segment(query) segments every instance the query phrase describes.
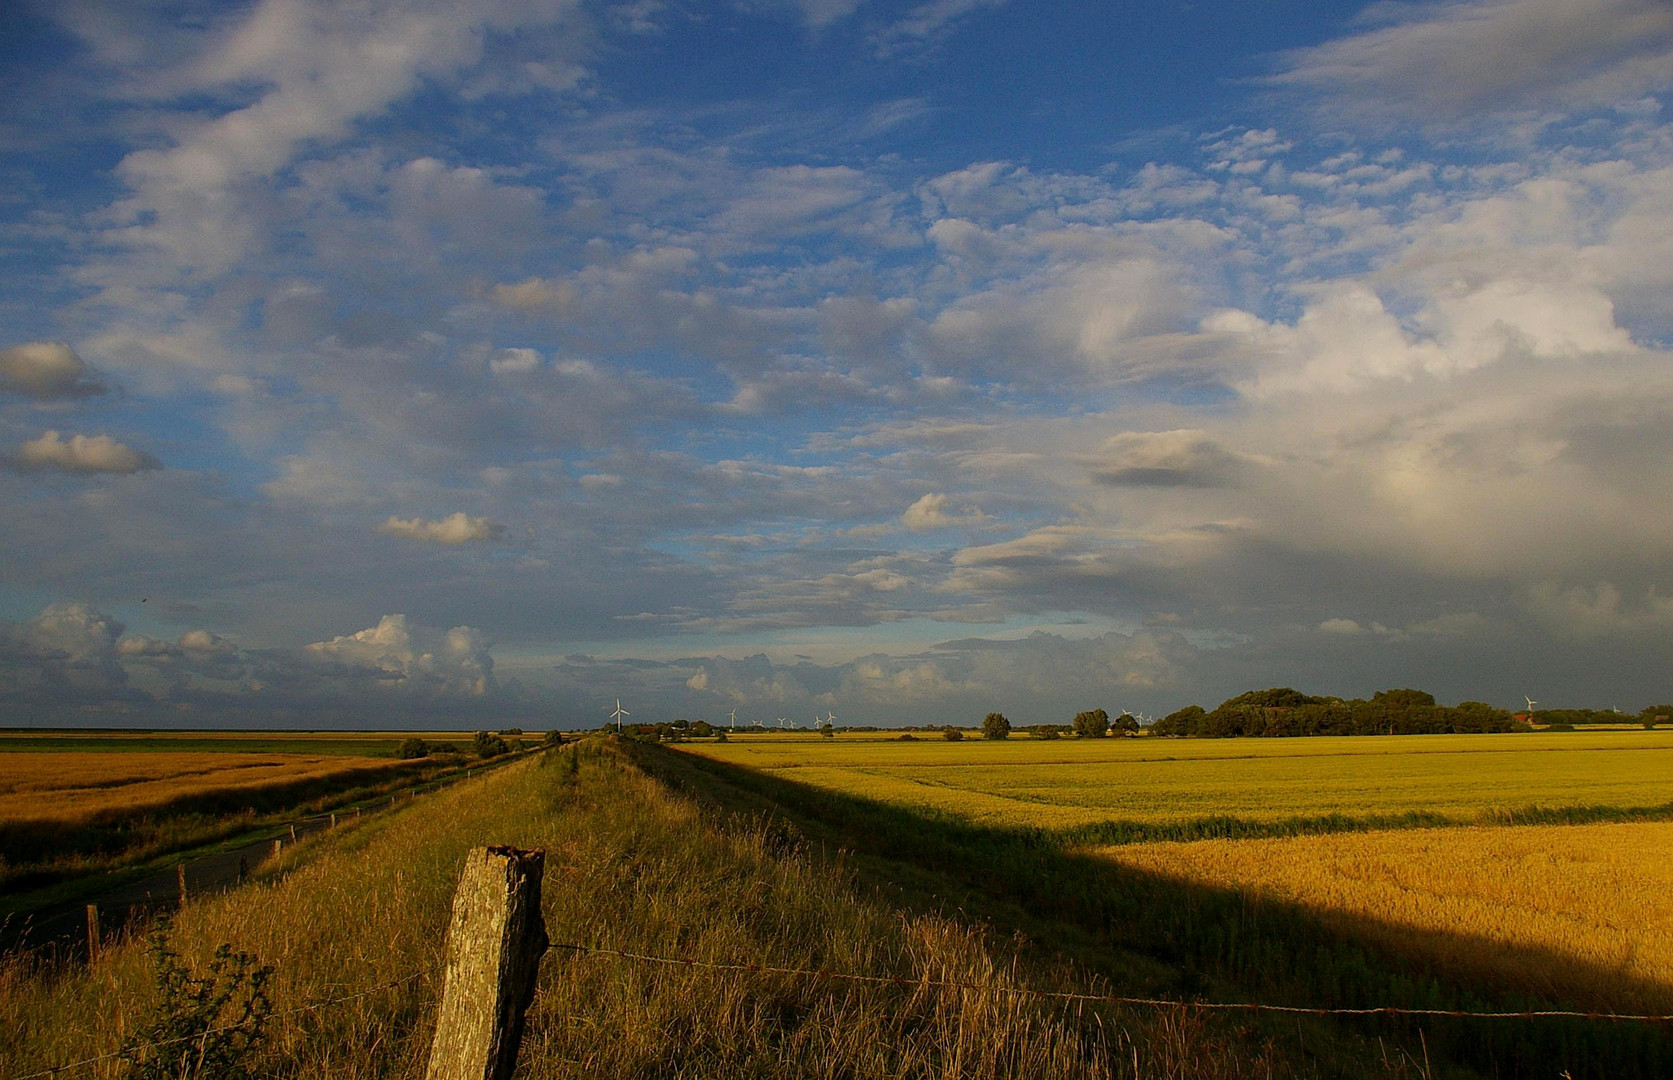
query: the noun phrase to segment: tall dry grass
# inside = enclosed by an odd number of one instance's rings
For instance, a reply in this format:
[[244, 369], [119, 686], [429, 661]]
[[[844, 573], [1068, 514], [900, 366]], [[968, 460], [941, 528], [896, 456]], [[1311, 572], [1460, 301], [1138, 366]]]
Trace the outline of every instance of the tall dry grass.
[[[1287, 1072], [1262, 1045], [1239, 1042], [1187, 1015], [1146, 1018], [1080, 1014], [1005, 990], [1037, 980], [1063, 986], [1064, 972], [1034, 971], [994, 953], [977, 932], [949, 918], [901, 915], [858, 895], [841, 872], [810, 858], [773, 822], [719, 816], [657, 784], [607, 745], [596, 742], [562, 749], [418, 801], [382, 821], [292, 852], [272, 878], [186, 908], [173, 929], [174, 946], [200, 966], [223, 941], [275, 967], [270, 993], [276, 1011], [260, 1074], [278, 1077], [403, 1077], [421, 1075], [437, 999], [451, 894], [467, 849], [488, 842], [546, 849], [545, 914], [552, 939], [703, 960], [900, 976], [905, 985], [839, 983], [773, 974], [658, 965], [554, 951], [545, 960], [525, 1036], [520, 1075], [535, 1077], [769, 1076], [862, 1077], [1273, 1076]], [[144, 1030], [157, 1005], [142, 941], [110, 947], [91, 967], [50, 970], [16, 959], [0, 967], [0, 1075], [15, 1076], [116, 1049], [129, 1031]], [[82, 1075], [120, 1077], [121, 1064], [107, 1059]], [[926, 983], [949, 978], [975, 987], [945, 992]]]

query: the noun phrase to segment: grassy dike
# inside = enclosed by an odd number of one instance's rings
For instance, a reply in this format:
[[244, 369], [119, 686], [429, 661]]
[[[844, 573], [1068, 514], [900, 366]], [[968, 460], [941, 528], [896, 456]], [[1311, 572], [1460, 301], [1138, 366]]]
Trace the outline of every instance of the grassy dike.
[[[345, 1078], [422, 1075], [438, 995], [449, 903], [465, 851], [488, 842], [546, 849], [545, 913], [552, 939], [715, 962], [815, 968], [902, 977], [906, 984], [854, 984], [773, 974], [652, 965], [554, 950], [543, 963], [538, 993], [529, 1015], [519, 1074], [532, 1077], [1261, 1077], [1317, 1074], [1282, 1061], [1265, 1042], [1183, 1011], [1134, 1013], [1072, 1008], [1003, 992], [1017, 986], [1094, 989], [1055, 964], [1001, 950], [963, 919], [893, 910], [772, 817], [725, 811], [645, 771], [675, 761], [667, 751], [591, 739], [452, 787], [361, 827], [308, 841], [285, 855], [275, 872], [241, 890], [190, 904], [172, 928], [172, 946], [201, 970], [221, 942], [254, 954], [276, 970], [267, 988], [275, 1012], [250, 1064], [252, 1076]], [[48, 969], [17, 958], [0, 966], [0, 1076], [17, 1077], [116, 1050], [128, 1032], [149, 1030], [158, 1006], [151, 961], [142, 938], [107, 947], [93, 965]], [[107, 1059], [62, 1076], [124, 1077], [123, 1063]], [[921, 980], [973, 982], [977, 989], [938, 991]]]

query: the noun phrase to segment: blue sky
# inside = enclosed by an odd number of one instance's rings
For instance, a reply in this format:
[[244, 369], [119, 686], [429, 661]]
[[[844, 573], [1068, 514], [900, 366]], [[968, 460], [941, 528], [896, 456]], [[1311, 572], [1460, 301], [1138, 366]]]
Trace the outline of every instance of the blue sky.
[[1347, 696], [1415, 684], [1443, 697], [1635, 707], [1664, 700], [1673, 625], [1673, 374], [1668, 365], [1673, 268], [1673, 9], [1645, 0], [1042, 6], [992, 0], [628, 3], [261, 0], [253, 3], [27, 3], [0, 14], [0, 615], [0, 706], [14, 723], [437, 723], [500, 717], [591, 724], [618, 695], [647, 716], [833, 710], [851, 722], [960, 721], [999, 707], [1023, 723], [1097, 706], [1158, 712], [1276, 683]]

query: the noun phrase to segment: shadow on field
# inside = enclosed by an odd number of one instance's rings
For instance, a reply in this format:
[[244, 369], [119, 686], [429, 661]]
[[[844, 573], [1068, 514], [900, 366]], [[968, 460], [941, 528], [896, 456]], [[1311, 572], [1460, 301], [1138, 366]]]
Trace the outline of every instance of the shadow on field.
[[[813, 788], [715, 760], [639, 744], [631, 753], [651, 776], [726, 809], [781, 814], [811, 847], [833, 851], [911, 908], [961, 911], [1075, 961], [1108, 980], [1115, 993], [1337, 1008], [1401, 1007], [1477, 1011], [1556, 1009], [1636, 1012], [1643, 1003], [1668, 1000], [1670, 989], [1536, 949], [1519, 949], [1465, 935], [1434, 934], [1442, 955], [1487, 957], [1488, 962], [1472, 971], [1442, 967], [1429, 956], [1391, 948], [1399, 930], [1362, 924], [1364, 933], [1329, 928], [1305, 908], [1226, 889], [1157, 876], [1067, 849], [1062, 838], [1046, 831], [1002, 829]], [[1269, 1016], [1258, 1022], [1327, 1069], [1359, 1040], [1390, 1039], [1428, 1055], [1439, 1076], [1453, 1075], [1442, 1062], [1493, 1077], [1651, 1078], [1673, 1076], [1673, 1032], [1667, 1026], [1564, 1018], [1470, 1019], [1452, 1018], [1280, 1019]], [[1509, 969], [1565, 972], [1549, 986], [1511, 985], [1492, 973]]]

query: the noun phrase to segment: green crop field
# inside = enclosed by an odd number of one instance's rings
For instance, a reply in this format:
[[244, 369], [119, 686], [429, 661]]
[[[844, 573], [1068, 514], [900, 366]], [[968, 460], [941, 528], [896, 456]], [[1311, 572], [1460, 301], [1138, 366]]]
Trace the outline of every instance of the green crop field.
[[884, 736], [841, 735], [829, 740], [811, 736], [749, 735], [721, 743], [682, 743], [687, 751], [824, 789], [962, 817], [980, 824], [1064, 829], [1116, 820], [1159, 825], [1222, 815], [1256, 823], [1325, 815], [1358, 817], [1423, 813], [1466, 822], [1497, 812], [1578, 807], [1643, 808], [1673, 803], [1673, 731], [1617, 730], [1555, 733], [1282, 739], [1191, 740], [1126, 738], [946, 742], [932, 735], [908, 743]]

